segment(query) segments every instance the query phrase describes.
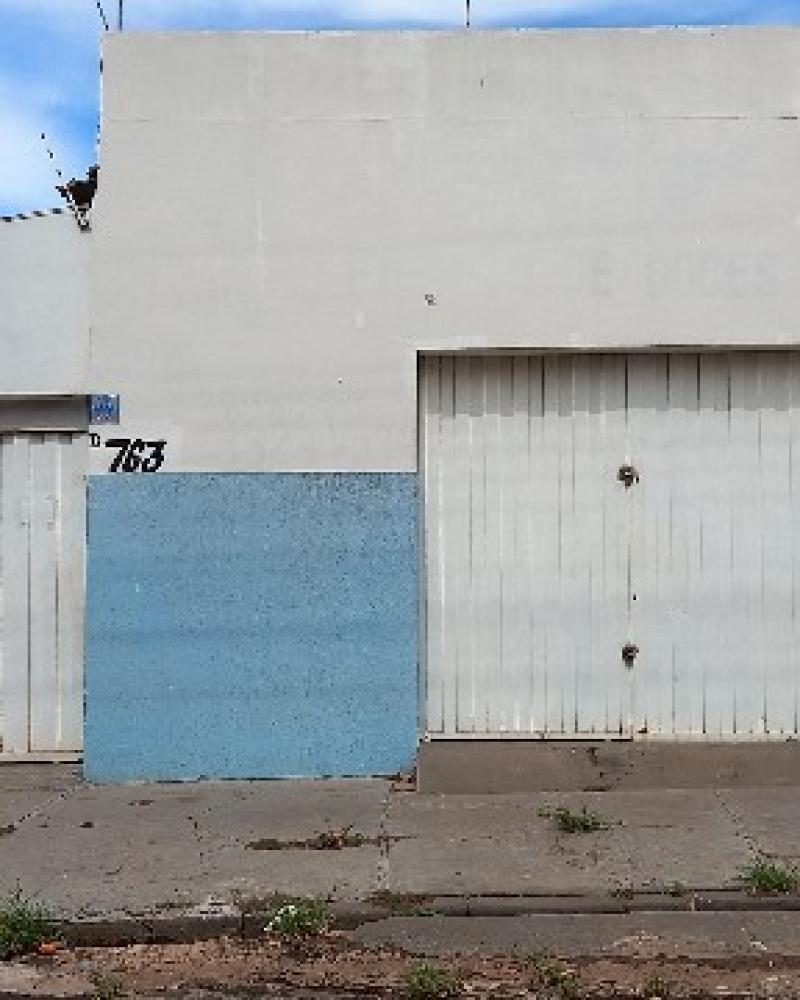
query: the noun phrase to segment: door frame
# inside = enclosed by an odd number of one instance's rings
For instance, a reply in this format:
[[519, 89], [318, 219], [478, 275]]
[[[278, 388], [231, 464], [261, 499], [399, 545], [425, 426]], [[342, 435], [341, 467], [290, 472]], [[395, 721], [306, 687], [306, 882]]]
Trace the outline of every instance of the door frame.
[[[75, 436], [89, 435], [89, 397], [82, 393], [44, 393], [0, 393], [0, 438], [18, 434], [71, 434]], [[83, 751], [37, 751], [25, 752], [0, 750], [0, 765], [20, 763], [79, 763], [82, 759]], [[84, 571], [82, 601], [85, 607], [85, 575]], [[85, 479], [88, 468], [84, 472], [84, 496], [85, 492]], [[84, 563], [85, 567], [85, 533], [84, 529]]]

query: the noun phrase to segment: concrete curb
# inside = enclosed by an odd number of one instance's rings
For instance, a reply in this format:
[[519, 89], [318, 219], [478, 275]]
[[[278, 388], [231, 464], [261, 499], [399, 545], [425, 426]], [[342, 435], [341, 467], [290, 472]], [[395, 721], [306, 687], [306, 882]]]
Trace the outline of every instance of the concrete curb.
[[485, 917], [560, 914], [621, 914], [643, 912], [757, 912], [771, 911], [792, 912], [800, 911], [800, 895], [782, 896], [756, 895], [739, 891], [709, 892], [675, 895], [664, 893], [639, 893], [631, 895], [599, 896], [486, 897], [435, 900], [430, 908], [445, 915], [478, 916]]
[[[399, 917], [439, 918], [454, 917], [511, 917], [534, 915], [616, 914], [674, 912], [800, 912], [800, 895], [757, 895], [736, 890], [721, 890], [673, 895], [662, 893], [637, 893], [630, 896], [484, 896], [476, 897], [452, 896], [433, 897], [425, 906], [395, 909], [366, 902], [344, 902], [331, 904], [334, 929], [352, 930], [362, 925]], [[254, 914], [210, 913], [206, 914], [131, 916], [60, 922], [57, 931], [68, 945], [79, 947], [99, 947], [138, 944], [188, 943], [226, 936], [252, 939], [263, 936], [265, 917]]]

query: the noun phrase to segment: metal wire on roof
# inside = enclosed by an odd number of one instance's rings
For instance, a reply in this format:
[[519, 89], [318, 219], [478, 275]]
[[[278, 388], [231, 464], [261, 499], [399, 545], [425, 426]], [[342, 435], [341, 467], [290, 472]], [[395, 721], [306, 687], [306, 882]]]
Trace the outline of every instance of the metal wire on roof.
[[36, 218], [43, 218], [56, 215], [62, 215], [66, 213], [66, 209], [59, 207], [43, 210], [34, 210], [24, 213], [19, 213], [11, 215], [0, 215], [0, 222], [7, 223], [23, 221], [27, 221]]

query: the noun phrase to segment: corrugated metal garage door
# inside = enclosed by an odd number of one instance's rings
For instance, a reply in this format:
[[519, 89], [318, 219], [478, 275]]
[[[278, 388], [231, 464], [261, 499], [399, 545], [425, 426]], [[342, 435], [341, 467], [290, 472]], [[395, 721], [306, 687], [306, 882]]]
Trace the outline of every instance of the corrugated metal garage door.
[[424, 474], [426, 607], [423, 650], [427, 733], [434, 736], [779, 737], [798, 733], [800, 527], [800, 361], [792, 352], [693, 354], [426, 357], [421, 372], [422, 469]]
[[0, 732], [3, 754], [77, 752], [83, 747], [83, 640], [86, 436], [67, 433], [18, 433], [0, 436]]

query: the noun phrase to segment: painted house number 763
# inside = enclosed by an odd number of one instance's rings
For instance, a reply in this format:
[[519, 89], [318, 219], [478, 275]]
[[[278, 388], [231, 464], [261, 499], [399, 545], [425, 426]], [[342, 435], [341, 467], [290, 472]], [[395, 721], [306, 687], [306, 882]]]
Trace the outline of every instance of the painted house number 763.
[[155, 473], [161, 468], [165, 460], [166, 440], [146, 441], [139, 439], [111, 439], [106, 441], [106, 448], [116, 449], [117, 453], [108, 470], [113, 473], [121, 472], [130, 473], [136, 472], [149, 473]]

